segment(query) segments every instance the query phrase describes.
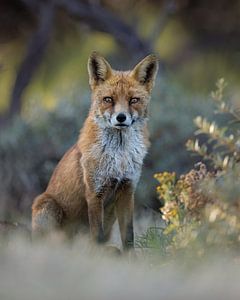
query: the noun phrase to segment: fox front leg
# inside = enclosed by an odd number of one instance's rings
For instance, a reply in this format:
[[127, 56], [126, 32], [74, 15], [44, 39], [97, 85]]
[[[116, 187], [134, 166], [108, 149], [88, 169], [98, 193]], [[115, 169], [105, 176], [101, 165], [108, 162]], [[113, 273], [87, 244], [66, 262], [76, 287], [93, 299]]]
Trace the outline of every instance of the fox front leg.
[[94, 193], [88, 192], [86, 196], [88, 205], [88, 215], [90, 228], [90, 232], [92, 240], [97, 242], [98, 243], [102, 243], [105, 241], [104, 236], [104, 216], [103, 201], [102, 197], [100, 197]]
[[134, 192], [131, 183], [126, 183], [119, 188], [116, 194], [116, 211], [119, 224], [120, 231], [123, 248], [124, 250], [128, 250], [133, 248], [134, 246], [134, 235], [133, 222], [134, 200]]

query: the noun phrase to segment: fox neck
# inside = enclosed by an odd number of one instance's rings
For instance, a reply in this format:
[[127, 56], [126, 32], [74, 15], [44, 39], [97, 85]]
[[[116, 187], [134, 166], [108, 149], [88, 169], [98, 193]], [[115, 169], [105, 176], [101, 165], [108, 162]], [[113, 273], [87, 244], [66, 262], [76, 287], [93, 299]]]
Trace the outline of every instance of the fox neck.
[[104, 186], [109, 184], [109, 180], [113, 179], [119, 182], [126, 179], [130, 180], [133, 184], [133, 186], [136, 186], [140, 176], [143, 160], [147, 152], [148, 144], [148, 140], [146, 136], [146, 130], [142, 123], [135, 123], [131, 126], [127, 128], [121, 129], [112, 128], [108, 126], [104, 128], [96, 123], [93, 118], [88, 118], [80, 135], [80, 139], [78, 143], [82, 156], [81, 160], [83, 165], [85, 165], [88, 169], [94, 166], [94, 170], [92, 170], [94, 184], [97, 192]]
[[107, 148], [112, 151], [115, 152], [120, 150], [124, 152], [129, 150], [129, 148], [135, 148], [133, 149], [141, 148], [143, 144], [143, 141], [142, 130], [136, 126], [132, 126], [127, 128], [121, 129], [112, 128], [108, 127], [104, 128], [100, 128], [102, 151], [108, 150], [107, 149]]

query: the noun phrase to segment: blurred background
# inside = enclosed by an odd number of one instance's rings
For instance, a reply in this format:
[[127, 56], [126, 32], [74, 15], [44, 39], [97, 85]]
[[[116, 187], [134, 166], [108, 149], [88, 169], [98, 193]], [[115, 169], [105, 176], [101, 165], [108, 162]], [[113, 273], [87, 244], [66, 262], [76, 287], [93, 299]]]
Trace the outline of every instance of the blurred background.
[[160, 69], [151, 104], [149, 122], [152, 146], [146, 159], [136, 198], [137, 206], [158, 209], [159, 205], [155, 191], [156, 182], [153, 176], [157, 171], [175, 171], [180, 174], [188, 170], [198, 160], [185, 151], [185, 143], [194, 131], [193, 118], [200, 114], [211, 118], [211, 106], [209, 95], [219, 77], [224, 77], [231, 87], [231, 96], [235, 101], [239, 100], [240, 90], [240, 1], [236, 0], [117, 0], [110, 1], [106, 0], [0, 0], [0, 220], [30, 220], [32, 202], [34, 197], [45, 189], [54, 167], [67, 149], [75, 142], [90, 105], [90, 93], [88, 85], [87, 60], [91, 51], [96, 50], [106, 57], [114, 68], [126, 69], [132, 68], [137, 61], [153, 51], [160, 56]]

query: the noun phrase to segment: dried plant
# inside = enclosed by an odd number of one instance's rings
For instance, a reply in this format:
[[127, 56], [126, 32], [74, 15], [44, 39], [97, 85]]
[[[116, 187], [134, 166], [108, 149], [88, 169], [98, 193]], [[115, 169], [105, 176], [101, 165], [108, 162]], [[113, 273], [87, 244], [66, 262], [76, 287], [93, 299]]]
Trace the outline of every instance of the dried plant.
[[184, 256], [200, 257], [201, 258], [208, 254], [215, 254], [216, 252], [231, 253], [238, 257], [238, 252], [240, 248], [240, 167], [239, 163], [240, 153], [239, 125], [240, 115], [234, 105], [224, 99], [224, 90], [226, 86], [224, 79], [220, 79], [217, 83], [217, 87], [216, 91], [212, 92], [211, 96], [216, 106], [216, 113], [225, 117], [224, 122], [219, 124], [216, 120], [211, 122], [200, 116], [196, 118], [194, 122], [197, 127], [195, 134], [205, 136], [206, 140], [200, 144], [199, 139], [187, 141], [187, 149], [202, 157], [206, 164], [202, 162], [196, 164], [194, 168], [187, 173], [177, 177], [176, 173], [165, 172], [156, 174], [155, 177], [158, 181], [157, 191], [159, 198], [165, 205], [160, 209], [166, 226], [161, 232], [160, 238], [164, 236], [165, 253], [169, 256], [173, 258], [179, 255]]
[[220, 126], [214, 121], [211, 122], [204, 118], [200, 116], [195, 118], [194, 122], [198, 129], [195, 133], [197, 135], [204, 134], [207, 138], [207, 143], [200, 144], [198, 139], [192, 140], [188, 140], [186, 144], [187, 149], [203, 157], [204, 160], [211, 162], [212, 166], [216, 169], [224, 169], [231, 168], [239, 161], [240, 157], [240, 146], [239, 129], [236, 125], [240, 122], [240, 117], [239, 110], [232, 104], [224, 98], [224, 91], [227, 85], [223, 78], [218, 81], [216, 85], [217, 89], [211, 93], [211, 97], [215, 104], [216, 108], [215, 113], [223, 115], [230, 117], [230, 121], [226, 122], [225, 126]]

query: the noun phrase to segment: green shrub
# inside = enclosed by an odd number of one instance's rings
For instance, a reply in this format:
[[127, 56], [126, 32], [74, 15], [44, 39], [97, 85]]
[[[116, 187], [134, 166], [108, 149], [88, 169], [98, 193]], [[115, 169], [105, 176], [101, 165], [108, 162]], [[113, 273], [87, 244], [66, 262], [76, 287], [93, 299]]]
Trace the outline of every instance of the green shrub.
[[0, 220], [5, 220], [18, 219], [27, 216], [30, 220], [31, 210], [31, 204], [35, 196], [43, 191], [46, 187], [50, 177], [57, 163], [68, 148], [75, 143], [79, 133], [79, 129], [82, 125], [88, 111], [89, 102], [88, 95], [81, 96], [81, 101], [79, 95], [73, 95], [67, 100], [61, 100], [55, 111], [49, 112], [32, 102], [28, 108], [28, 112], [21, 118], [15, 118], [10, 126], [1, 131], [0, 136]]

